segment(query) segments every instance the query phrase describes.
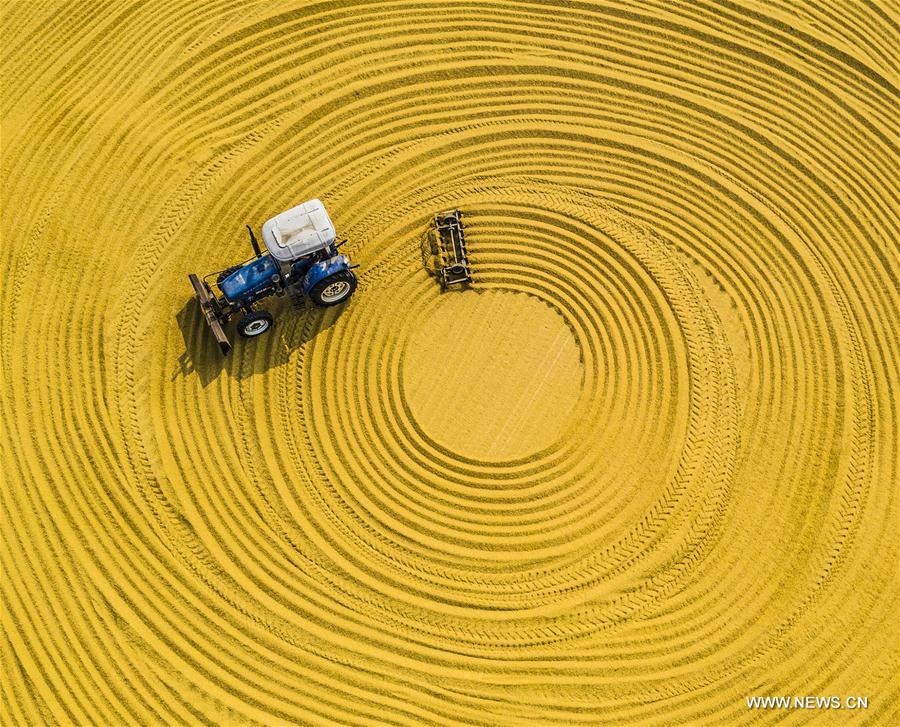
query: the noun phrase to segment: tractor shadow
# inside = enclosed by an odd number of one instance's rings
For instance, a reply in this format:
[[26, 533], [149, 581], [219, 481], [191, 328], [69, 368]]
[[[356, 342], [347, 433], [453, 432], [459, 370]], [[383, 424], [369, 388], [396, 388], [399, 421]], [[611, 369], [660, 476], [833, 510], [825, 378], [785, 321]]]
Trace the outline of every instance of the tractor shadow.
[[[285, 364], [297, 349], [334, 325], [347, 304], [324, 309], [308, 303], [298, 308], [287, 299], [277, 299], [265, 308], [275, 316], [276, 325], [258, 341], [243, 339], [235, 332], [233, 322], [225, 328], [234, 348], [227, 356], [223, 355], [206, 323], [198, 301], [192, 296], [175, 316], [184, 342], [185, 351], [178, 357], [171, 381], [196, 373], [204, 389], [227, 370], [230, 376], [241, 380]], [[275, 337], [275, 343], [266, 346], [266, 357], [257, 355], [253, 348], [258, 345], [265, 346], [267, 337]]]

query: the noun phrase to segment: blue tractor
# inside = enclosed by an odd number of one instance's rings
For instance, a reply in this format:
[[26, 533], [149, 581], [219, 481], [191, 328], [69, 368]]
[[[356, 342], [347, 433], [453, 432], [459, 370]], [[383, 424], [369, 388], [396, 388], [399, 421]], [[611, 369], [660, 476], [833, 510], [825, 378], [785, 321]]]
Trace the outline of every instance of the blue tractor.
[[[230, 317], [241, 313], [235, 327], [242, 337], [251, 339], [273, 328], [274, 320], [270, 312], [253, 308], [257, 301], [270, 296], [287, 294], [296, 300], [307, 299], [318, 306], [333, 306], [348, 300], [357, 287], [357, 279], [347, 256], [337, 251], [344, 242], [336, 243], [335, 229], [321, 200], [313, 199], [277, 215], [263, 225], [262, 234], [267, 252], [263, 253], [251, 228], [247, 227], [256, 256], [240, 264], [208, 275], [201, 279], [190, 273], [189, 278], [203, 313], [223, 353], [227, 354], [233, 348], [223, 328]], [[219, 294], [214, 291], [213, 284], [218, 288]]]

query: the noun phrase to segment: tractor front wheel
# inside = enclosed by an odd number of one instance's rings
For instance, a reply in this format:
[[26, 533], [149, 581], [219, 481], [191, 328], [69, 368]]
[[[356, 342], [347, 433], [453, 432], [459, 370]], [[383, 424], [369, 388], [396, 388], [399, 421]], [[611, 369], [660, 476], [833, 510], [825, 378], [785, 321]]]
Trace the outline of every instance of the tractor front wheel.
[[245, 338], [250, 338], [258, 336], [271, 329], [274, 325], [274, 320], [272, 315], [265, 311], [253, 311], [238, 320], [236, 326], [239, 335]]
[[312, 287], [308, 294], [313, 303], [320, 306], [330, 306], [338, 304], [348, 299], [353, 293], [357, 286], [356, 276], [349, 270], [341, 270], [321, 280]]

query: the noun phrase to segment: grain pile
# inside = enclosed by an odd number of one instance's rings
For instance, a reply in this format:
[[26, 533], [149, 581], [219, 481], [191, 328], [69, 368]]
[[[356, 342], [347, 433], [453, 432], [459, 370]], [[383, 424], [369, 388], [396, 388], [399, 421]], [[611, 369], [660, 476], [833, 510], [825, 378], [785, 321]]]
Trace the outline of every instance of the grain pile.
[[[5, 3], [2, 35], [2, 222], [2, 724], [769, 724], [787, 717], [801, 724], [898, 724], [897, 449], [897, 7], [839, 2], [358, 2], [127, 2]], [[343, 311], [296, 310], [276, 301], [276, 330], [221, 359], [193, 302], [185, 275], [235, 264], [250, 254], [242, 229], [315, 195], [324, 199], [360, 270], [360, 291]], [[419, 242], [430, 214], [457, 205], [465, 211], [476, 286], [443, 294], [422, 266]], [[744, 697], [756, 694], [868, 696], [869, 708], [858, 712], [748, 711]]]

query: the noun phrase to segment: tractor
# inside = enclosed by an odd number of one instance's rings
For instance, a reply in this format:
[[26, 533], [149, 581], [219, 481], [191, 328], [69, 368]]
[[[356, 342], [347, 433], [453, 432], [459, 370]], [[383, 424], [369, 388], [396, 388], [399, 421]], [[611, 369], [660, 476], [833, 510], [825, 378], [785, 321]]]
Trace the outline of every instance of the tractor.
[[255, 256], [240, 264], [199, 278], [194, 273], [188, 276], [203, 313], [224, 355], [233, 348], [223, 328], [231, 317], [241, 314], [236, 323], [237, 334], [245, 338], [255, 338], [274, 327], [274, 317], [267, 311], [254, 309], [253, 305], [266, 297], [288, 295], [298, 303], [308, 300], [319, 306], [334, 306], [349, 299], [357, 287], [357, 278], [347, 256], [337, 251], [346, 241], [336, 242], [335, 228], [322, 202], [316, 198], [280, 213], [263, 224], [262, 235], [267, 252], [263, 253], [251, 227], [247, 226]]

